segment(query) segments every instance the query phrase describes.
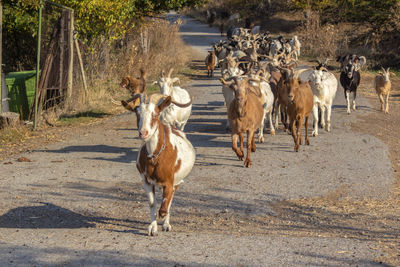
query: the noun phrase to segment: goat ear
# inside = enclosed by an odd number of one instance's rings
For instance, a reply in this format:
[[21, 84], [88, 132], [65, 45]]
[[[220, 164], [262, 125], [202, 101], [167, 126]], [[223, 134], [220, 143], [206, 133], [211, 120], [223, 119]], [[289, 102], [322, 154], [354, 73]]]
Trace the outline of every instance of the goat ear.
[[226, 79], [220, 78], [220, 82], [225, 85], [229, 87], [235, 82], [232, 80], [228, 81], [224, 80]]
[[172, 101], [171, 96], [167, 96], [158, 106], [159, 112], [161, 112], [172, 103]]
[[153, 85], [158, 84], [158, 81], [155, 81], [151, 84]]
[[145, 79], [146, 77], [146, 72], [142, 67], [140, 70], [140, 78]]
[[391, 75], [395, 76], [397, 75], [393, 72], [390, 72]]
[[180, 79], [177, 77], [176, 77], [172, 79], [172, 83], [179, 82], [180, 84]]

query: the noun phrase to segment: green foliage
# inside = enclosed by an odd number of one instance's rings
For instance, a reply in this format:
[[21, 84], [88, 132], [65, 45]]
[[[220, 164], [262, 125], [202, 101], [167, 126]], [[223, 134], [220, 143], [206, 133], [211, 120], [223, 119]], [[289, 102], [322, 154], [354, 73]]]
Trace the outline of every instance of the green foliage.
[[[172, 9], [179, 9], [188, 6], [194, 6], [204, 1], [202, 0], [172, 0], [166, 1], [152, 0], [53, 0], [54, 3], [60, 4], [74, 9], [75, 23], [75, 28], [78, 32], [79, 39], [89, 45], [100, 38], [107, 41], [111, 44], [122, 37], [139, 22], [146, 16]], [[5, 45], [4, 50], [8, 52], [5, 53], [4, 60], [6, 67], [6, 71], [16, 71], [34, 68], [36, 44], [35, 40], [38, 22], [38, 16], [39, 0], [3, 0], [4, 19], [3, 26]]]
[[9, 72], [12, 70], [20, 70], [25, 69], [30, 70], [34, 68], [35, 58], [30, 56], [35, 54], [36, 46], [34, 37], [36, 36], [36, 31], [38, 20], [37, 9], [38, 11], [38, 1], [32, 0], [19, 1], [17, 0], [3, 0], [3, 61], [5, 64], [5, 72]]

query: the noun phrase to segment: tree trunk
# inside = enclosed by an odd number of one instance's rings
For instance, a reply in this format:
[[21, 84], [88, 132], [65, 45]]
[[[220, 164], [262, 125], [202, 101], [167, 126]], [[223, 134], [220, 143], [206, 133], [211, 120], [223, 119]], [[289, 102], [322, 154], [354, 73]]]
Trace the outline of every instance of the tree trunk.
[[0, 129], [11, 127], [18, 127], [20, 123], [20, 116], [18, 113], [10, 112], [5, 112], [0, 114]]

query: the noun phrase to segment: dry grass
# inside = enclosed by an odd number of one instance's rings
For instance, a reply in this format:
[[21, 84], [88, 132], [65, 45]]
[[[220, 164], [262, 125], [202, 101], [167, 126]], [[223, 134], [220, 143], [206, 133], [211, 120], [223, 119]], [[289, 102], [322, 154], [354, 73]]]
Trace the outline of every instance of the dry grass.
[[[162, 70], [167, 70], [172, 67], [177, 71], [184, 67], [189, 60], [191, 51], [183, 42], [178, 33], [180, 22], [173, 24], [166, 20], [162, 19], [152, 19], [142, 23], [125, 36], [124, 40], [110, 45], [107, 40], [102, 39], [88, 47], [82, 46], [85, 56], [84, 60], [85, 62], [88, 85], [88, 89], [86, 93], [83, 88], [83, 82], [80, 75], [76, 74], [74, 82], [74, 92], [72, 98], [62, 107], [58, 107], [47, 110], [42, 114], [43, 119], [41, 125], [49, 124], [54, 126], [61, 116], [74, 115], [81, 113], [94, 111], [114, 114], [124, 111], [124, 108], [119, 108], [111, 103], [111, 98], [117, 99], [125, 99], [129, 97], [127, 91], [118, 87], [122, 77], [129, 75], [133, 77], [138, 77], [140, 68], [146, 69], [147, 75], [147, 82], [150, 83], [157, 79]], [[142, 38], [143, 34], [147, 34], [147, 38]], [[155, 88], [150, 88], [154, 91]]]

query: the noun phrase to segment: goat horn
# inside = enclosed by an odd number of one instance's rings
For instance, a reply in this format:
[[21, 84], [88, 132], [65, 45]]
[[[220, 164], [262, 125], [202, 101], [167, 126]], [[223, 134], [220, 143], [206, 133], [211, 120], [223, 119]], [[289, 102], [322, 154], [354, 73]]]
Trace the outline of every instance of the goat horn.
[[161, 75], [163, 77], [165, 77], [165, 72], [166, 71], [162, 70]]
[[193, 95], [192, 97], [191, 95], [190, 100], [188, 103], [184, 104], [176, 102], [173, 100], [171, 100], [171, 104], [172, 103], [177, 106], [181, 108], [185, 108], [190, 106], [192, 103], [194, 99]]
[[109, 97], [111, 98], [111, 102], [116, 105], [121, 106], [122, 105], [120, 101], [116, 101], [113, 97]]
[[381, 69], [383, 70], [383, 73], [386, 73], [386, 71], [383, 67], [382, 65]]
[[168, 76], [169, 79], [174, 69], [172, 67], [169, 71]]

